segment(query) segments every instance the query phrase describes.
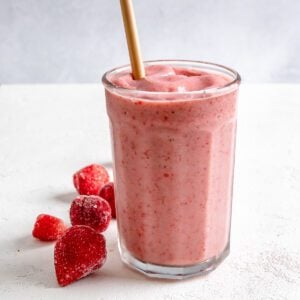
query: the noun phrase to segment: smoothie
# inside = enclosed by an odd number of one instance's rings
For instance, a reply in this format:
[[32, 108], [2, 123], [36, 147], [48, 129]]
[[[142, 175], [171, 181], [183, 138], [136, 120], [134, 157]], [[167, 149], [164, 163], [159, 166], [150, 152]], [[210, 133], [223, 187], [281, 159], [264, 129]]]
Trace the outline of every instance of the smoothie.
[[121, 255], [132, 258], [143, 263], [171, 267], [179, 267], [192, 266], [227, 255], [229, 248], [230, 225], [236, 119], [237, 92], [239, 81], [231, 72], [213, 71], [204, 64], [190, 66], [167, 62], [163, 64], [148, 64], [146, 68], [146, 78], [134, 81], [129, 69], [109, 72], [104, 77], [104, 84], [106, 88], [107, 110], [110, 119], [114, 157], [114, 168], [117, 215]]

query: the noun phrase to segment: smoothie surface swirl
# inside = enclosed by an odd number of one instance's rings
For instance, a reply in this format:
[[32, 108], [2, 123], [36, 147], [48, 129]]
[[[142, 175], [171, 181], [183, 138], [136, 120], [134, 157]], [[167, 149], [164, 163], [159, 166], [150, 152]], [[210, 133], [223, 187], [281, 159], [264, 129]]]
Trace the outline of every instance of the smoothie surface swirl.
[[231, 79], [215, 73], [211, 73], [195, 69], [173, 67], [165, 65], [151, 65], [146, 67], [146, 74], [145, 78], [138, 80], [134, 80], [131, 73], [128, 70], [114, 75], [110, 78], [111, 83], [117, 87], [133, 90], [147, 91], [152, 92], [178, 92], [199, 91], [210, 88], [217, 88], [222, 87], [230, 83]]

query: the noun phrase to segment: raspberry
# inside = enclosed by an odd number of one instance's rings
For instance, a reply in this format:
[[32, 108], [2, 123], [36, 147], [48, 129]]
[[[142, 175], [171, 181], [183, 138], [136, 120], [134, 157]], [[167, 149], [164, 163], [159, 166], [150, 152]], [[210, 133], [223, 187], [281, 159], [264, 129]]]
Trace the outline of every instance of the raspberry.
[[77, 196], [73, 201], [70, 208], [70, 217], [72, 225], [86, 225], [91, 227], [98, 232], [102, 232], [106, 230], [108, 226], [111, 219], [111, 209], [109, 203], [105, 200], [98, 196]]
[[114, 186], [113, 182], [110, 182], [103, 187], [100, 192], [100, 197], [101, 197], [107, 201], [110, 205], [111, 209], [111, 212], [112, 218], [116, 218], [115, 198], [114, 193]]
[[103, 166], [97, 164], [93, 164], [88, 166], [87, 166], [80, 170], [76, 172], [73, 176], [73, 182], [76, 189], [80, 195], [99, 195], [99, 193], [101, 189], [105, 184], [109, 182], [109, 176], [106, 170]]
[[43, 241], [52, 241], [57, 239], [67, 228], [67, 227], [64, 222], [60, 219], [56, 217], [50, 215], [44, 214], [40, 214], [37, 218], [33, 229], [32, 234], [34, 237]]
[[54, 253], [54, 261], [57, 280], [60, 286], [65, 286], [75, 281], [88, 275], [94, 271], [102, 267], [106, 259], [106, 244], [105, 239], [102, 234], [97, 233], [95, 230], [88, 226], [78, 225], [70, 228], [60, 237], [56, 243]]

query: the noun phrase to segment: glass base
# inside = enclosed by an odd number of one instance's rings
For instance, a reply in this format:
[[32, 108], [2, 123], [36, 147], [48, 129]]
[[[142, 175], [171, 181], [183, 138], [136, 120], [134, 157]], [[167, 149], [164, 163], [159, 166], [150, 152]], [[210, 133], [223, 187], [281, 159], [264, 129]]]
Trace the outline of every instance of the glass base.
[[190, 277], [197, 276], [205, 275], [212, 271], [229, 255], [230, 251], [230, 244], [228, 244], [221, 254], [218, 256], [213, 257], [200, 263], [194, 265], [180, 266], [182, 267], [172, 266], [158, 265], [144, 262], [134, 257], [130, 254], [124, 249], [122, 249], [121, 254], [122, 261], [131, 268], [135, 270], [140, 272], [149, 277], [167, 279], [185, 279]]

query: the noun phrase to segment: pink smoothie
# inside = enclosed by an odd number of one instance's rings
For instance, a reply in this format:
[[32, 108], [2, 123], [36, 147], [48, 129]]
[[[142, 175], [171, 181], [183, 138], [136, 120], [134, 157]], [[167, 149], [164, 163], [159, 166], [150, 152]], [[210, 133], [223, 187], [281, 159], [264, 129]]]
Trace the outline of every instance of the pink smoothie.
[[[117, 214], [120, 242], [122, 247], [138, 260], [159, 265], [174, 266], [193, 265], [218, 256], [228, 247], [229, 239], [236, 121], [236, 108], [237, 90], [219, 93], [216, 89], [226, 86], [233, 79], [216, 73], [192, 69], [153, 65], [146, 68], [146, 78], [138, 81], [134, 80], [128, 70], [114, 75], [107, 79], [118, 89], [106, 89], [107, 109], [110, 120], [113, 140]], [[160, 92], [164, 93], [148, 93], [140, 91]], [[204, 93], [198, 92], [204, 89], [208, 90]]]

